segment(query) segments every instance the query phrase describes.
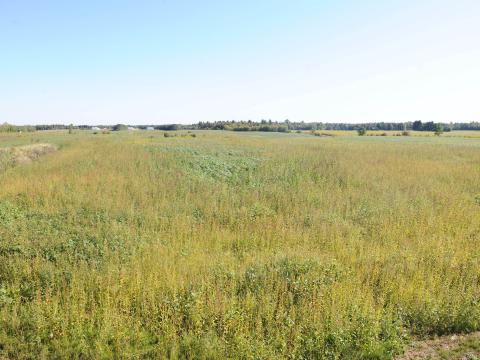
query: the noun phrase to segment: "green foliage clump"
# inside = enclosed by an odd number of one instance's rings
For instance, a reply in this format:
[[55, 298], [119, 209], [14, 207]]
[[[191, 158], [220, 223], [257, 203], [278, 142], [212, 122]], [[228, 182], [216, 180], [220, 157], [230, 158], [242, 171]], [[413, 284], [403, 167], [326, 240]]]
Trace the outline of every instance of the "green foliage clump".
[[128, 126], [123, 124], [116, 124], [118, 125], [114, 125], [112, 128], [113, 131], [124, 131], [128, 130]]
[[365, 128], [363, 127], [361, 127], [357, 129], [357, 132], [359, 136], [362, 136], [366, 135], [366, 131], [367, 132]]

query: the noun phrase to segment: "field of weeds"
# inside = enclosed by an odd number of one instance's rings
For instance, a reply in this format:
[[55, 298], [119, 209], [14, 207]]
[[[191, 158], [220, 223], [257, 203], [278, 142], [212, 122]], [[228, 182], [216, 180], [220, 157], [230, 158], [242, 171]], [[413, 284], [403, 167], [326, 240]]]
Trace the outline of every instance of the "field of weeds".
[[390, 359], [402, 354], [414, 339], [480, 331], [480, 138], [450, 137], [336, 136], [318, 137], [307, 134], [270, 134], [203, 131], [194, 136], [164, 136], [162, 132], [145, 131], [100, 134], [52, 132], [0, 136], [2, 148], [48, 142], [59, 151], [0, 170], [0, 358], [71, 358], [86, 359], [113, 358], [272, 359]]

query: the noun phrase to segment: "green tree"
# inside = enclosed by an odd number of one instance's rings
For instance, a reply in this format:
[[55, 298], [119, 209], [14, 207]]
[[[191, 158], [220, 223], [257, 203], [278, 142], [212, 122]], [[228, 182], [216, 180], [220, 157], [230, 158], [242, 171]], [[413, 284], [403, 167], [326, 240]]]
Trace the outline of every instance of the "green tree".
[[422, 122], [423, 121], [417, 120], [413, 122], [412, 126], [412, 130], [417, 131], [421, 131], [423, 130], [423, 126]]
[[359, 136], [364, 136], [366, 133], [366, 129], [363, 127], [360, 128], [359, 129], [358, 127], [357, 132]]
[[116, 124], [118, 125], [114, 125], [112, 129], [113, 131], [117, 131], [128, 130], [128, 127], [126, 125], [122, 124]]
[[443, 126], [440, 124], [435, 124], [435, 134], [436, 136], [440, 136], [443, 132]]

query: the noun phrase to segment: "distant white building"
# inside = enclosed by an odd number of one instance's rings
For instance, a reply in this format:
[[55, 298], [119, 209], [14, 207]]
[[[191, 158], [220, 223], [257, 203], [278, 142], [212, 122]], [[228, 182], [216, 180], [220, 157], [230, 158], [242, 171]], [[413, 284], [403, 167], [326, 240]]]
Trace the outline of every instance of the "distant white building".
[[90, 129], [94, 131], [98, 131], [101, 129], [98, 127], [94, 126]]
[[154, 130], [154, 127], [150, 126], [145, 129], [149, 131], [150, 131]]

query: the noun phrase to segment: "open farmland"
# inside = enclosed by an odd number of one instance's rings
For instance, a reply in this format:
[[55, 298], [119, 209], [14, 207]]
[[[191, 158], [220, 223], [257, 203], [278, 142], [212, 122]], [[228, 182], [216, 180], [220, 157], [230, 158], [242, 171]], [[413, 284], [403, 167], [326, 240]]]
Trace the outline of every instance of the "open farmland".
[[171, 132], [169, 137], [158, 131], [115, 132], [109, 134], [61, 131], [0, 135], [0, 147], [13, 147], [37, 143], [54, 145], [57, 150], [29, 162], [5, 166], [0, 173], [0, 358], [121, 358], [278, 359], [389, 359], [401, 354], [416, 339], [473, 332], [480, 330], [480, 139], [473, 131], [445, 136], [356, 136], [353, 132], [340, 136], [317, 137], [306, 133], [290, 134], [213, 131]]

